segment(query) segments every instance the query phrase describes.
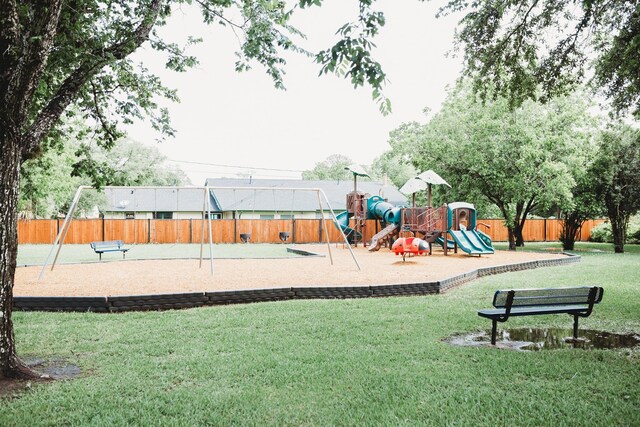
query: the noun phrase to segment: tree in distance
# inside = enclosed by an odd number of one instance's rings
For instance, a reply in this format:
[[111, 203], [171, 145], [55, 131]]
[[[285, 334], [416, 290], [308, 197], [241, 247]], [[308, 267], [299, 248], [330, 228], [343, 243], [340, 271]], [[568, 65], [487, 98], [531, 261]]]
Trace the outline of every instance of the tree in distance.
[[352, 173], [345, 168], [353, 164], [352, 160], [346, 156], [339, 154], [332, 154], [322, 161], [315, 164], [314, 169], [303, 171], [302, 176], [302, 180], [347, 180], [352, 179]]

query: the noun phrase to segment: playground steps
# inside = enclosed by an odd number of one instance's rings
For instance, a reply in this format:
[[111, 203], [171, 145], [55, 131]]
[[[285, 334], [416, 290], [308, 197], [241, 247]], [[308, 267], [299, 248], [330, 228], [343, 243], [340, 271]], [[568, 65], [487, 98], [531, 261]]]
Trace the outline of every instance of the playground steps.
[[382, 241], [390, 235], [394, 233], [398, 227], [398, 224], [389, 224], [383, 229], [379, 232], [373, 236], [368, 251], [373, 252], [379, 250], [381, 246]]
[[442, 232], [438, 231], [431, 231], [426, 233], [423, 240], [427, 241], [429, 243], [433, 243], [437, 241], [442, 235]]

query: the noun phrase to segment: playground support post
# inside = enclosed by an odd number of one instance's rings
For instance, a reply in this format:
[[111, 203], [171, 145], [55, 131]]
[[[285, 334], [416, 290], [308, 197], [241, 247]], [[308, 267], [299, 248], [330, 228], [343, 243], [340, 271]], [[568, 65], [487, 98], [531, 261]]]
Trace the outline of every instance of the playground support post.
[[324, 229], [325, 234], [325, 238], [327, 243], [328, 250], [330, 258], [331, 265], [333, 265], [333, 259], [331, 249], [330, 241], [325, 219], [324, 216], [324, 212], [320, 196], [320, 192], [317, 192], [317, 197], [319, 204], [321, 215], [321, 219], [322, 225]]
[[[351, 254], [352, 258], [357, 266], [359, 271], [361, 271], [361, 268], [350, 245], [346, 236], [340, 227], [338, 227], [345, 243]], [[321, 193], [324, 198], [331, 213], [334, 223], [337, 224], [337, 218], [333, 209], [332, 208], [326, 195], [322, 189], [317, 189], [318, 192]], [[328, 235], [328, 230], [327, 233]]]
[[39, 275], [39, 280], [43, 280], [45, 269], [49, 262], [51, 256], [57, 245], [58, 247], [57, 252], [51, 267], [51, 271], [54, 269], [56, 263], [69, 228], [71, 220], [77, 206], [82, 191], [90, 186], [79, 186], [72, 201], [69, 211], [65, 217], [65, 220], [56, 237]]
[[[205, 233], [205, 220], [207, 220], [208, 229], [209, 233], [210, 267], [211, 275], [215, 274], [214, 273], [214, 261], [213, 257], [212, 236], [211, 212], [209, 195], [211, 194], [206, 186], [203, 189], [203, 206], [202, 215], [203, 219], [201, 236], [200, 253], [199, 268], [202, 268], [203, 254], [204, 241]], [[205, 218], [205, 212], [207, 212], [207, 218]]]

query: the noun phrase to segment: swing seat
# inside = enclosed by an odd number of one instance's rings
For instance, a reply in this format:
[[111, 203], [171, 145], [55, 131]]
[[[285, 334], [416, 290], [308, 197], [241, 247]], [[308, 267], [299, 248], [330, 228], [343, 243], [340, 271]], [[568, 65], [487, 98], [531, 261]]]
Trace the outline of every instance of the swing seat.
[[279, 239], [283, 242], [287, 241], [289, 239], [290, 235], [290, 233], [288, 232], [279, 232]]
[[251, 237], [251, 233], [240, 233], [239, 236], [241, 240], [243, 243], [247, 243], [250, 241]]

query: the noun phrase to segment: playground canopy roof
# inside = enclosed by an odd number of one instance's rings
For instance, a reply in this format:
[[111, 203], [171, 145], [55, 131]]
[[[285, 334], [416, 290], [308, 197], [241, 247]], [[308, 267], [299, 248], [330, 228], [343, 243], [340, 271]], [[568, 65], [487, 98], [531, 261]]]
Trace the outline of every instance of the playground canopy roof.
[[[346, 194], [353, 191], [353, 181], [280, 180], [276, 179], [247, 179], [211, 178], [206, 180], [206, 185], [212, 187], [243, 187], [247, 189], [212, 189], [213, 198], [212, 205], [212, 211], [275, 211], [279, 212], [296, 211], [318, 211], [318, 202], [317, 195], [312, 192], [284, 190], [280, 191], [258, 190], [251, 189], [258, 187], [285, 188], [319, 188], [323, 190], [334, 210], [341, 211], [346, 209]], [[393, 185], [385, 185], [381, 183], [361, 180], [358, 184], [358, 190], [373, 195], [378, 195], [388, 200], [392, 205], [407, 205], [407, 199]]]

